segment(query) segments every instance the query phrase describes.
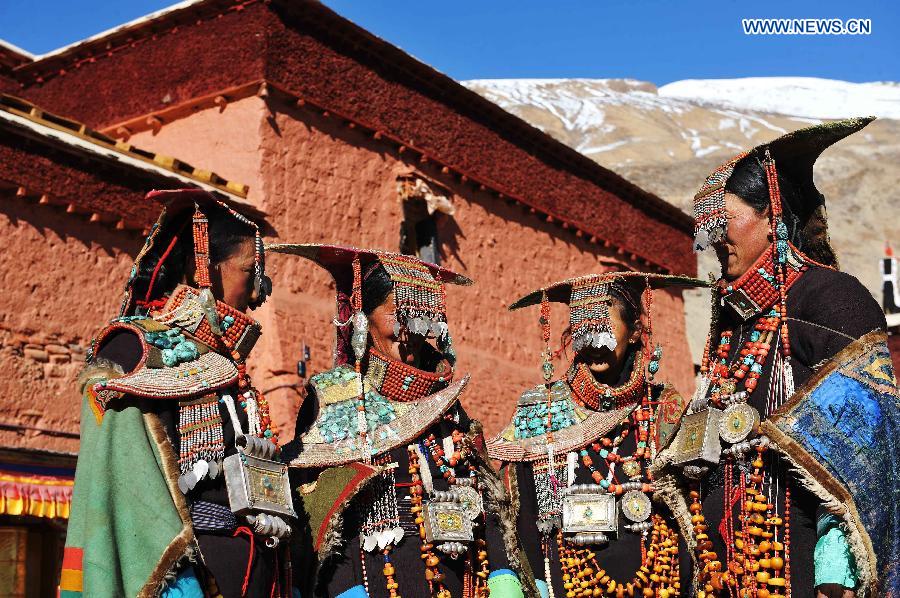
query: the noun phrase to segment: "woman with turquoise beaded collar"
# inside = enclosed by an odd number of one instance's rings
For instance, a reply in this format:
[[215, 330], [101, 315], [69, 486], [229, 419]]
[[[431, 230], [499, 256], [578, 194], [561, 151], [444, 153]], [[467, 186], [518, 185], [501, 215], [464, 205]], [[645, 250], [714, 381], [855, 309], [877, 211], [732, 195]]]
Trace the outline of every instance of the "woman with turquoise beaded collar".
[[[652, 485], [646, 469], [658, 447], [666, 443], [683, 409], [683, 399], [669, 386], [654, 381], [662, 354], [659, 346], [652, 348], [649, 310], [653, 287], [703, 285], [700, 280], [631, 272], [611, 272], [565, 280], [527, 295], [512, 305], [510, 310], [540, 303], [542, 334], [546, 346], [542, 368], [545, 382], [521, 394], [512, 422], [489, 445], [490, 456], [504, 463], [500, 474], [510, 491], [518, 490], [518, 534], [543, 596], [628, 595], [680, 596], [682, 572], [690, 561], [663, 507], [651, 506]], [[563, 336], [565, 345], [571, 344], [575, 356], [564, 377], [553, 381], [549, 302], [562, 302], [570, 307], [570, 324]], [[667, 572], [649, 577], [654, 568]]]
[[166, 206], [134, 262], [119, 314], [95, 336], [78, 382], [83, 393], [80, 450], [60, 588], [62, 598], [117, 596], [286, 595], [278, 564], [288, 554], [280, 539], [289, 535], [288, 515], [265, 529], [251, 529], [253, 522], [271, 517], [256, 508], [236, 514], [224, 472], [226, 459], [239, 454], [238, 442], [263, 443], [273, 452], [277, 449], [265, 399], [252, 386], [245, 364], [262, 328], [246, 311], [262, 305], [270, 291], [259, 226], [216, 196], [198, 189], [151, 191], [146, 198]]
[[[337, 289], [335, 367], [311, 377], [307, 396], [298, 414], [295, 440], [284, 446], [283, 458], [291, 465], [292, 486], [301, 488], [294, 503], [303, 508], [309, 523], [307, 542], [294, 542], [296, 562], [315, 562], [315, 575], [296, 579], [302, 595], [346, 598], [491, 596], [495, 598], [520, 598], [523, 594], [517, 564], [511, 524], [505, 532], [498, 513], [503, 505], [502, 488], [487, 460], [480, 424], [468, 418], [459, 400], [468, 378], [454, 381], [454, 355], [446, 318], [444, 284], [472, 284], [467, 278], [410, 256], [344, 247], [312, 245], [281, 245], [268, 247], [271, 252], [296, 254], [312, 260], [332, 273]], [[442, 528], [441, 521], [459, 523], [452, 530]]]

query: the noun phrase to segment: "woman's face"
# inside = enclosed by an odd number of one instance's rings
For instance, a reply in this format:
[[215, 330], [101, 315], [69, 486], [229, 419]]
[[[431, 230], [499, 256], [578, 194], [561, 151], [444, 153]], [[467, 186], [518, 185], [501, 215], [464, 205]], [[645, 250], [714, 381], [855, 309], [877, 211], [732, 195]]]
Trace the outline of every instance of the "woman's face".
[[638, 342], [640, 335], [640, 327], [638, 322], [626, 323], [623, 317], [622, 310], [618, 303], [614, 301], [610, 310], [610, 321], [613, 334], [616, 340], [616, 347], [612, 350], [605, 348], [598, 349], [592, 347], [582, 350], [576, 357], [576, 361], [585, 364], [598, 381], [608, 384], [613, 384], [618, 380], [624, 367], [629, 345]]
[[424, 345], [427, 341], [420, 335], [411, 334], [402, 327], [399, 336], [394, 333], [397, 318], [393, 292], [391, 292], [382, 304], [373, 310], [368, 316], [369, 324], [369, 333], [375, 347], [384, 354], [394, 359], [414, 366]]
[[253, 240], [249, 238], [240, 242], [229, 257], [215, 265], [211, 270], [210, 275], [213, 293], [216, 298], [242, 312], [246, 312], [249, 304], [256, 299], [254, 285], [255, 257], [255, 246]]
[[746, 272], [766, 250], [772, 244], [769, 237], [770, 227], [768, 209], [760, 213], [734, 193], [725, 192], [725, 209], [728, 222], [725, 238], [714, 245], [715, 251], [721, 265], [723, 276], [728, 280], [734, 280]]

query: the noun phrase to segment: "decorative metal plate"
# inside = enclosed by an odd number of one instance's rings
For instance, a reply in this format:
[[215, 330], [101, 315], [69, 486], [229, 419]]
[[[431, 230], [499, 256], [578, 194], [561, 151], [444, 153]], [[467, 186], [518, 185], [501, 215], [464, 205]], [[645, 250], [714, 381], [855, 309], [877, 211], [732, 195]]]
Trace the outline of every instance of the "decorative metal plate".
[[228, 456], [224, 461], [224, 469], [230, 507], [233, 512], [241, 514], [253, 511], [287, 516], [297, 518], [293, 508], [286, 464], [262, 459], [241, 453]]
[[757, 410], [748, 404], [744, 403], [739, 403], [728, 406], [724, 411], [719, 425], [719, 434], [722, 440], [730, 444], [734, 444], [742, 441], [748, 437], [756, 428], [760, 421], [760, 416]]
[[616, 500], [614, 495], [610, 494], [586, 493], [573, 493], [563, 497], [563, 533], [592, 532], [617, 532], [618, 521], [616, 509]]
[[423, 509], [425, 528], [425, 540], [429, 543], [452, 542], [469, 542], [474, 540], [471, 520], [465, 508], [460, 504], [449, 502], [430, 502], [425, 504]]

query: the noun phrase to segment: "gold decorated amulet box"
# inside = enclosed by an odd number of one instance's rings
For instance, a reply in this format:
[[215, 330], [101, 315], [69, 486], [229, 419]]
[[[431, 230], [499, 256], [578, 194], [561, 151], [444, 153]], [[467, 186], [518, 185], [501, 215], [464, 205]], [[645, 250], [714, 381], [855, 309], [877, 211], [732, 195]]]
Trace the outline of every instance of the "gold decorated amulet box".
[[471, 519], [462, 505], [450, 502], [440, 501], [431, 501], [423, 506], [423, 513], [425, 532], [425, 540], [429, 543], [454, 542], [471, 542], [474, 538]]
[[673, 444], [674, 448], [673, 464], [682, 465], [694, 462], [718, 463], [722, 450], [719, 433], [723, 411], [713, 408], [707, 408], [684, 417]]

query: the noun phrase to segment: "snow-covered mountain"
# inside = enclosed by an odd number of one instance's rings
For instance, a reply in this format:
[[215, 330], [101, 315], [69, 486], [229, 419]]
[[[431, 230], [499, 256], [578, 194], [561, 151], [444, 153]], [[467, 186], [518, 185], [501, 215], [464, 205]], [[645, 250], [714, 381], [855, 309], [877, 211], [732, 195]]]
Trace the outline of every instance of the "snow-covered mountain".
[[[556, 138], [690, 213], [692, 196], [711, 170], [738, 152], [798, 128], [827, 119], [874, 114], [880, 118], [858, 134], [848, 138], [826, 151], [816, 166], [817, 185], [827, 198], [830, 234], [844, 269], [861, 279], [880, 302], [881, 286], [877, 263], [887, 239], [900, 244], [900, 83], [855, 83], [809, 78], [755, 78], [727, 80], [685, 80], [659, 87], [637, 80], [591, 79], [471, 80], [463, 84]], [[704, 300], [690, 301], [693, 329], [692, 346], [699, 352], [706, 326], [699, 315], [707, 308]], [[710, 255], [700, 259], [700, 275], [719, 269]]]
[[838, 119], [851, 115], [872, 115], [884, 118], [900, 119], [900, 84], [889, 82], [857, 83], [806, 77], [773, 77], [769, 78], [750, 78], [727, 80], [683, 80], [659, 87], [658, 93], [661, 97], [684, 100], [709, 107], [726, 107], [736, 110], [788, 115], [820, 119]]

